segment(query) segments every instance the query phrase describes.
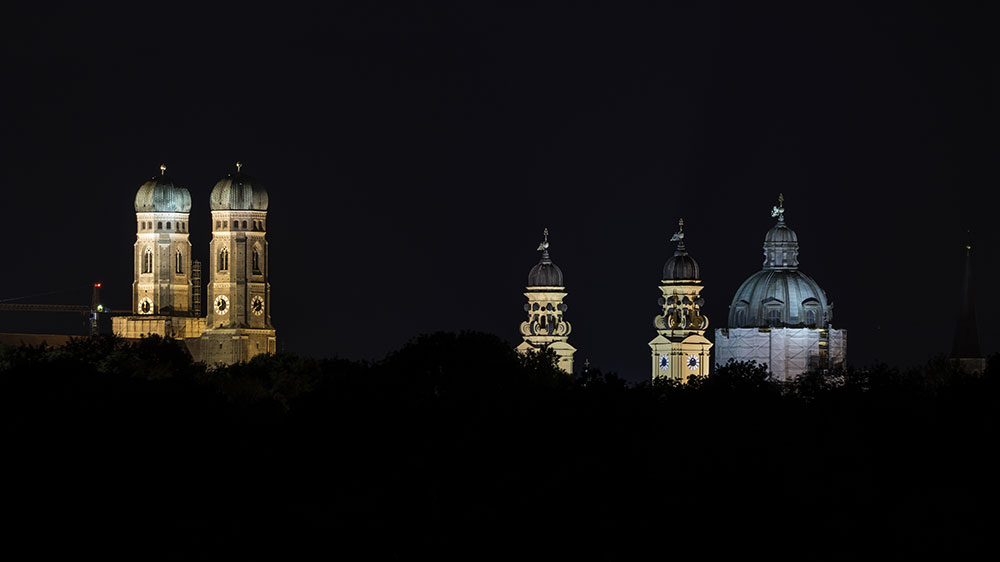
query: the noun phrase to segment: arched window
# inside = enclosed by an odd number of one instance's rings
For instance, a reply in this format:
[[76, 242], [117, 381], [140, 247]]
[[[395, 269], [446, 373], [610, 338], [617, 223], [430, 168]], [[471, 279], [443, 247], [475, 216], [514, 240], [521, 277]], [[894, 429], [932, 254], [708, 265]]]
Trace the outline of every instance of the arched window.
[[767, 322], [768, 326], [777, 327], [781, 325], [781, 309], [776, 307], [771, 307], [767, 309], [766, 314]]
[[243, 229], [247, 229], [247, 221], [243, 219], [241, 227]]
[[259, 249], [255, 246], [252, 251], [252, 268], [255, 273], [260, 273], [260, 256]]
[[163, 228], [163, 224], [162, 221], [158, 221], [157, 224], [157, 229], [161, 229]]
[[183, 261], [183, 256], [181, 252], [177, 250], [175, 258], [176, 263], [175, 264], [175, 272], [178, 274], [184, 274]]
[[806, 313], [806, 323], [807, 327], [811, 328], [815, 328], [817, 323], [817, 315], [815, 310], [809, 309]]
[[216, 229], [222, 228], [221, 227], [221, 221], [216, 220], [215, 225]]
[[228, 228], [228, 221], [223, 221], [223, 228]]
[[229, 253], [227, 248], [222, 248], [219, 254], [218, 261], [218, 271], [227, 271], [229, 264]]
[[167, 221], [166, 224], [166, 229], [169, 230], [171, 229], [171, 222]]
[[153, 254], [151, 249], [147, 247], [143, 252], [142, 265], [141, 273], [152, 273], [153, 269]]

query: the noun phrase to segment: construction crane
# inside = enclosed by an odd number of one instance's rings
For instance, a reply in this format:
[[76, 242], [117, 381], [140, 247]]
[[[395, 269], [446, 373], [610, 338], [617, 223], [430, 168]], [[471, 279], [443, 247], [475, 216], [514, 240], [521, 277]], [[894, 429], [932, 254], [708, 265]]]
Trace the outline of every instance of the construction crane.
[[100, 294], [102, 283], [98, 282], [92, 285], [92, 296], [90, 305], [55, 304], [41, 304], [13, 303], [8, 301], [22, 300], [32, 297], [19, 297], [0, 301], [0, 312], [6, 311], [15, 312], [46, 312], [69, 313], [79, 313], [88, 316], [90, 335], [97, 335], [99, 331], [99, 320], [102, 315], [111, 316], [116, 315], [131, 314], [132, 310], [113, 310], [105, 308], [101, 303]]

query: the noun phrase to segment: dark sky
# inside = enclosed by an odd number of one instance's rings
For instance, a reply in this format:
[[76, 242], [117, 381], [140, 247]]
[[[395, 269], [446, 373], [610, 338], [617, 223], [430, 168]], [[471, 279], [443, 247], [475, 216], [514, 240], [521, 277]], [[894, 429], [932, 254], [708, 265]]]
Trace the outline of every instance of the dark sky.
[[448, 4], [345, 2], [310, 8], [154, 8], [102, 12], [86, 5], [39, 13], [7, 13], [3, 24], [2, 233], [5, 243], [0, 299], [104, 282], [104, 302], [116, 308], [130, 307], [135, 190], [166, 162], [171, 176], [191, 190], [194, 256], [206, 258], [210, 232], [208, 195], [238, 160], [269, 189], [272, 308], [281, 348], [300, 354], [378, 359], [423, 331], [471, 329], [488, 331], [518, 343], [527, 271], [537, 262], [541, 230], [551, 229], [551, 256], [565, 273], [576, 358], [635, 380], [646, 378], [660, 275], [679, 216], [685, 217], [688, 249], [702, 266], [710, 328], [725, 327], [728, 304], [739, 284], [762, 266], [762, 242], [778, 192], [785, 193], [788, 224], [799, 234], [801, 269], [818, 281], [835, 304], [834, 326], [848, 329], [848, 361], [859, 366], [879, 360], [905, 366], [951, 350], [966, 229], [976, 238], [980, 329], [985, 352], [997, 352], [999, 304], [991, 289], [998, 285], [997, 166], [997, 49], [992, 14], [973, 3], [837, 3], [651, 2], [639, 7], [467, 2]]

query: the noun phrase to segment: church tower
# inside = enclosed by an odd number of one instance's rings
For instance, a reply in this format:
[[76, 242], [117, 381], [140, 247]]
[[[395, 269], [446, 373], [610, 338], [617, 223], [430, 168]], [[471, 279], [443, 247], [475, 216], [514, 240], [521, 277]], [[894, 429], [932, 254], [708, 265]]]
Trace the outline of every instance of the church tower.
[[114, 334], [126, 338], [138, 338], [153, 335], [182, 339], [199, 336], [203, 322], [192, 309], [191, 248], [189, 237], [189, 214], [192, 206], [190, 192], [166, 175], [166, 166], [160, 165], [160, 174], [140, 186], [134, 200], [136, 215], [137, 233], [133, 251], [134, 277], [132, 288], [132, 315], [113, 317], [112, 322]]
[[241, 172], [242, 164], [237, 163], [237, 171], [216, 183], [210, 197], [213, 231], [210, 245], [209, 278], [207, 293], [208, 310], [203, 354], [208, 363], [231, 363], [248, 360], [259, 353], [273, 353], [275, 349], [275, 331], [271, 323], [270, 290], [268, 279], [269, 256], [266, 235], [268, 200], [267, 191], [251, 177]]
[[191, 314], [191, 281], [190, 277], [191, 249], [188, 230], [191, 199], [189, 191], [175, 182], [165, 174], [166, 166], [161, 164], [159, 175], [141, 185], [135, 197], [135, 205], [137, 224], [137, 234], [134, 250], [133, 314], [140, 315], [182, 316]]
[[703, 288], [698, 264], [686, 251], [683, 227], [685, 222], [680, 218], [678, 231], [670, 240], [677, 243], [676, 250], [664, 265], [660, 288], [662, 295], [658, 300], [663, 312], [654, 318], [654, 324], [658, 334], [649, 344], [652, 351], [652, 379], [667, 378], [685, 382], [690, 375], [708, 376], [710, 369], [710, 351], [713, 344], [704, 336], [709, 321], [701, 312], [704, 302], [700, 295]]
[[965, 248], [966, 252], [960, 310], [953, 342], [952, 357], [960, 367], [971, 373], [980, 373], [984, 371], [986, 366], [986, 360], [982, 353], [975, 312], [975, 297], [973, 280], [972, 247], [971, 243], [967, 243]]
[[562, 318], [568, 306], [562, 302], [566, 295], [563, 274], [560, 268], [552, 262], [549, 254], [548, 229], [544, 229], [544, 239], [537, 249], [542, 252], [541, 261], [530, 270], [525, 295], [529, 302], [523, 306], [529, 317], [521, 325], [520, 330], [524, 341], [515, 349], [520, 352], [539, 351], [547, 348], [553, 350], [558, 358], [558, 366], [568, 374], [573, 374], [573, 355], [576, 349], [568, 343], [568, 336], [571, 331], [571, 325]]

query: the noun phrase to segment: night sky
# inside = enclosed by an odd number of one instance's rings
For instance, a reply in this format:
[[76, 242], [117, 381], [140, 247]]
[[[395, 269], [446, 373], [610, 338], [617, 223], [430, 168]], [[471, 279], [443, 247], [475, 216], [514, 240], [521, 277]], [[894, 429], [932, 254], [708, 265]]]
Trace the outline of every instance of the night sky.
[[848, 330], [848, 363], [913, 365], [950, 350], [956, 320], [966, 232], [971, 229], [976, 249], [979, 325], [984, 353], [996, 353], [1000, 230], [995, 217], [998, 49], [990, 15], [970, 3], [878, 5], [870, 3], [649, 3], [643, 7], [465, 2], [450, 4], [344, 2], [313, 8], [141, 8], [101, 12], [88, 4], [40, 13], [7, 13], [3, 27], [2, 232], [5, 256], [0, 299], [57, 291], [29, 302], [89, 302], [88, 284], [103, 281], [106, 306], [130, 308], [135, 191], [164, 164], [193, 197], [191, 237], [196, 257], [206, 262], [210, 235], [209, 192], [238, 161], [268, 189], [272, 312], [280, 349], [307, 355], [378, 359], [422, 332], [470, 329], [491, 332], [518, 344], [525, 282], [545, 226], [551, 230], [551, 256], [565, 273], [575, 358], [632, 380], [646, 379], [662, 268], [678, 218], [684, 217], [687, 248], [701, 265], [710, 330], [725, 326], [729, 302], [742, 281], [762, 267], [762, 243], [778, 193], [784, 192], [787, 223], [799, 234], [801, 270], [817, 280], [835, 305], [834, 326]]

